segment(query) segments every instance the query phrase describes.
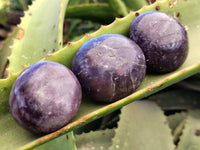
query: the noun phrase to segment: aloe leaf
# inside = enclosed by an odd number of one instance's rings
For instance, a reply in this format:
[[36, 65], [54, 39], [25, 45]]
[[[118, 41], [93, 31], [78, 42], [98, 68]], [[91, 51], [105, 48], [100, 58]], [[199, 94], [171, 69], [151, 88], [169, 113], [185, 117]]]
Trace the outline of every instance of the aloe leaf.
[[181, 135], [185, 126], [186, 120], [187, 119], [183, 119], [180, 123], [175, 129], [173, 133], [173, 139], [174, 143], [177, 143], [179, 140], [179, 138]]
[[123, 0], [127, 7], [131, 10], [135, 10], [135, 11], [139, 9], [145, 5], [149, 5], [148, 4], [146, 0]]
[[66, 12], [66, 18], [76, 18], [80, 19], [89, 20], [102, 23], [103, 24], [108, 23], [112, 23], [110, 22], [114, 21], [115, 17], [119, 15], [113, 11], [112, 10], [108, 4], [80, 4], [78, 5], [72, 6], [68, 6]]
[[98, 129], [99, 130], [111, 129], [112, 128], [117, 127], [117, 123], [119, 120], [119, 116], [120, 110], [118, 110], [114, 112], [100, 118], [93, 121], [78, 128], [74, 130], [73, 130], [75, 134], [79, 134], [86, 133], [92, 131], [94, 131]]
[[176, 113], [167, 117], [167, 120], [169, 124], [170, 129], [171, 127], [172, 133], [173, 135], [174, 131], [181, 122], [187, 117], [187, 113], [185, 112], [179, 112], [181, 113]]
[[128, 13], [128, 11], [125, 5], [122, 0], [107, 0], [111, 8], [120, 16], [126, 16]]
[[177, 143], [179, 140], [180, 135], [182, 134], [183, 128], [184, 128], [187, 116], [187, 113], [185, 112], [179, 112], [181, 113], [176, 113], [167, 117], [167, 119], [169, 126], [170, 127], [172, 132], [173, 138], [174, 143]]
[[73, 133], [72, 131], [70, 132], [65, 135], [63, 135], [53, 140], [43, 144], [39, 146], [32, 149], [33, 150], [77, 150], [76, 147], [76, 146]]
[[[59, 15], [58, 26], [58, 41], [54, 40], [55, 41], [53, 42], [58, 44], [58, 50], [62, 48], [63, 48], [63, 27], [65, 16], [66, 9], [68, 5], [69, 0], [61, 0], [60, 9]], [[56, 49], [55, 51], [57, 51]]]
[[192, 77], [180, 82], [179, 84], [178, 82], [178, 85], [186, 89], [198, 92], [200, 92], [200, 80], [198, 78], [199, 73], [198, 73], [193, 76]]
[[113, 129], [108, 129], [104, 130], [92, 131], [88, 133], [83, 133], [79, 135], [75, 135], [76, 143], [78, 150], [108, 150], [112, 143], [112, 138], [113, 138], [115, 133]]
[[[69, 67], [71, 66], [71, 61], [74, 55], [78, 49], [83, 43], [92, 38], [105, 33], [116, 33], [124, 35], [128, 35], [129, 27], [132, 21], [137, 15], [147, 11], [155, 10], [159, 8], [159, 10], [167, 13], [176, 17], [177, 16], [183, 25], [184, 25], [188, 28], [189, 46], [190, 47], [189, 51], [190, 51], [187, 59], [181, 68], [171, 73], [166, 74], [162, 75], [157, 75], [149, 74], [145, 77], [144, 81], [137, 91], [129, 96], [118, 101], [110, 104], [103, 104], [95, 103], [86, 99], [83, 100], [78, 113], [72, 122], [67, 125], [61, 129], [57, 131], [39, 138], [33, 137], [28, 137], [32, 135], [22, 134], [21, 130], [18, 130], [18, 126], [11, 127], [14, 131], [15, 134], [27, 139], [35, 139], [28, 141], [32, 141], [23, 147], [23, 149], [29, 149], [53, 139], [74, 129], [82, 126], [92, 121], [116, 110], [136, 100], [141, 99], [158, 91], [177, 82], [186, 78], [198, 72], [200, 68], [200, 56], [199, 49], [200, 47], [199, 42], [200, 34], [196, 34], [200, 31], [199, 27], [200, 21], [198, 18], [200, 17], [199, 11], [200, 1], [198, 0], [189, 1], [181, 0], [176, 1], [168, 0], [164, 0], [162, 1], [158, 1], [153, 4], [149, 6], [146, 6], [136, 12], [132, 12], [128, 15], [121, 19], [117, 19], [111, 24], [107, 26], [103, 26], [97, 31], [91, 34], [87, 34], [80, 40], [76, 42], [69, 42], [67, 46], [53, 54], [49, 56], [42, 60], [49, 60], [57, 62], [65, 65]], [[15, 123], [10, 114], [8, 110], [8, 100], [10, 89], [14, 81], [19, 73], [18, 74], [12, 75], [7, 79], [0, 79], [0, 92], [1, 98], [0, 105], [0, 115], [8, 115], [9, 121], [10, 126]], [[7, 130], [4, 130], [2, 125], [5, 119], [0, 120], [0, 126], [5, 134], [2, 136], [0, 136], [1, 140], [0, 141], [5, 141], [5, 139], [9, 138], [13, 141], [17, 141], [19, 137], [15, 137], [12, 135], [6, 135]]]
[[90, 3], [91, 4], [95, 3], [99, 3], [98, 0], [69, 0], [69, 5], [72, 6], [82, 4], [86, 4]]
[[13, 38], [17, 35], [18, 29], [19, 28], [15, 28], [13, 31], [7, 38], [3, 43], [2, 47], [0, 47], [0, 77], [1, 79], [4, 75], [5, 70], [6, 66], [6, 65], [8, 61], [7, 57], [11, 54], [11, 46], [13, 43]]
[[96, 120], [95, 120], [85, 125], [81, 126], [81, 127], [74, 130], [73, 131], [75, 135], [78, 135], [83, 133], [87, 133], [91, 131], [94, 131], [98, 129], [99, 130], [101, 130], [100, 126], [102, 121], [101, 119], [103, 118], [101, 118]]
[[118, 124], [118, 128], [115, 131], [115, 136], [113, 139], [112, 146], [108, 149], [110, 150], [114, 150], [118, 149], [123, 150], [133, 149], [140, 150], [173, 150], [175, 146], [174, 145], [172, 141], [171, 131], [166, 123], [166, 118], [164, 115], [163, 111], [154, 103], [147, 101], [138, 101], [130, 104], [122, 108], [120, 118], [120, 120]]
[[1, 0], [0, 3], [0, 23], [5, 23], [7, 19], [7, 14], [10, 10], [10, 1], [5, 0]]
[[183, 131], [183, 135], [180, 137], [180, 141], [178, 145], [177, 150], [200, 150], [200, 110], [190, 110], [188, 116], [188, 117], [186, 121], [185, 127]]
[[81, 1], [82, 0], [69, 0], [69, 5], [71, 6], [79, 4]]
[[21, 19], [21, 23], [18, 27], [18, 33], [13, 45], [12, 52], [11, 56], [9, 58], [9, 62], [8, 73], [14, 73], [18, 72], [22, 69], [23, 65], [30, 65], [38, 61], [48, 54], [52, 53], [58, 50], [62, 45], [62, 28], [63, 28], [62, 24], [65, 12], [65, 8], [68, 0], [63, 1], [59, 0], [53, 1], [44, 0], [40, 1], [34, 1], [32, 6], [29, 7], [28, 11], [25, 12], [25, 16]]
[[[185, 88], [180, 87], [176, 85], [174, 86], [169, 88], [165, 90], [159, 92], [148, 97], [149, 100], [151, 100], [155, 101], [158, 105], [162, 107], [162, 109], [170, 111], [177, 110], [185, 110], [195, 108], [199, 108], [200, 106], [200, 100], [199, 102], [200, 93], [195, 91], [185, 89]], [[178, 84], [179, 86], [179, 83]]]
[[28, 131], [25, 130], [14, 121], [13, 120], [12, 116], [8, 113], [6, 114], [1, 114], [0, 119], [0, 133], [1, 133], [0, 137], [0, 141], [1, 149], [4, 150], [15, 150], [21, 147], [27, 143], [35, 139], [39, 138], [39, 136], [33, 134]]
[[[0, 94], [1, 92], [0, 97], [0, 117], [5, 115], [6, 114], [10, 113], [9, 112], [9, 109], [8, 102], [10, 91], [12, 87], [12, 85], [16, 79], [18, 75], [13, 75], [8, 78], [4, 79], [0, 79]], [[0, 123], [1, 125], [1, 121]], [[1, 139], [1, 135], [0, 137]]]

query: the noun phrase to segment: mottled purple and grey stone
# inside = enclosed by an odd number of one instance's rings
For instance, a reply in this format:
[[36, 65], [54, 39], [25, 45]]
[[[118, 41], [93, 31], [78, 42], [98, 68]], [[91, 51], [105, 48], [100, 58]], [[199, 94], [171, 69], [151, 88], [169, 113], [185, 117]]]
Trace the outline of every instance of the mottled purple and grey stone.
[[187, 56], [188, 52], [188, 42], [187, 33], [183, 25], [174, 18], [166, 13], [155, 11], [150, 11], [138, 16], [132, 23], [130, 27], [130, 38], [136, 42], [140, 46], [144, 53], [146, 60], [147, 66], [147, 70], [151, 72], [164, 73], [170, 72], [175, 70], [181, 66], [184, 62]]
[[88, 41], [82, 45], [75, 55], [72, 62], [72, 70], [78, 78], [85, 93], [94, 100], [98, 101], [109, 102], [113, 102], [125, 97], [134, 92], [138, 87], [141, 83], [145, 75], [146, 71], [146, 65], [144, 56], [142, 51], [138, 45], [133, 41], [124, 36], [116, 34], [105, 34], [94, 38]]
[[43, 61], [35, 64], [31, 66], [21, 73], [16, 80], [12, 88], [9, 101], [10, 111], [15, 120], [21, 125], [25, 128], [32, 131], [36, 133], [49, 133], [59, 129], [68, 123], [76, 114], [79, 108], [81, 101], [82, 92], [81, 91], [81, 87], [79, 82], [71, 70], [60, 64], [53, 62], [47, 61]]

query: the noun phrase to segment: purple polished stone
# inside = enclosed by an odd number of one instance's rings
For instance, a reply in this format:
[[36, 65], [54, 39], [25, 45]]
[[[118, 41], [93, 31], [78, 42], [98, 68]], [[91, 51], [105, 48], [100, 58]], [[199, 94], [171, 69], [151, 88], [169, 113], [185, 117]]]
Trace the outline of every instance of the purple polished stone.
[[169, 15], [161, 12], [155, 11], [150, 11], [138, 16], [132, 23], [130, 27], [130, 38], [134, 41], [140, 46], [144, 53], [146, 60], [147, 66], [147, 70], [151, 72], [164, 73], [170, 72], [175, 70], [181, 66], [184, 62], [187, 56], [188, 52], [188, 42], [187, 33], [185, 29], [176, 19]]
[[84, 91], [89, 96], [94, 100], [98, 101], [111, 102], [116, 101], [127, 96], [135, 91], [141, 83], [145, 75], [146, 71], [146, 65], [144, 56], [142, 51], [138, 45], [133, 41], [124, 36], [116, 34], [105, 34], [100, 36], [99, 36], [92, 39], [83, 44], [74, 57], [72, 63], [72, 70], [75, 74], [79, 80]]
[[47, 61], [43, 61], [35, 64], [31, 66], [21, 73], [16, 80], [12, 88], [10, 95], [9, 104], [12, 115], [17, 122], [25, 128], [32, 131], [36, 133], [49, 133], [57, 130], [66, 125], [76, 114], [80, 105], [81, 101], [81, 97], [82, 93], [80, 84], [75, 76], [72, 71], [60, 64], [53, 62]]

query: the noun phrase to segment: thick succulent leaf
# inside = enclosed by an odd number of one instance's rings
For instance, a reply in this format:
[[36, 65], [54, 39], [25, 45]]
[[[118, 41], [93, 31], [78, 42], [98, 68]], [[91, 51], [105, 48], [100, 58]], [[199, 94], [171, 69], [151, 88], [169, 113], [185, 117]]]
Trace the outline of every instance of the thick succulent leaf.
[[[0, 94], [1, 92], [0, 97], [0, 117], [5, 115], [5, 114], [9, 113], [9, 109], [8, 102], [10, 91], [12, 87], [12, 85], [16, 79], [17, 77], [17, 75], [13, 75], [8, 78], [4, 79], [0, 79]], [[1, 139], [1, 135], [0, 137]]]
[[69, 0], [69, 5], [72, 6], [82, 4], [86, 4], [90, 3], [91, 4], [96, 3], [100, 3], [98, 1], [100, 0]]
[[168, 116], [167, 118], [168, 124], [169, 122], [169, 127], [171, 128], [172, 132], [173, 135], [174, 131], [181, 122], [187, 117], [187, 113], [185, 112], [179, 112], [181, 113], [176, 113]]
[[120, 110], [118, 110], [114, 112], [104, 116], [89, 123], [82, 126], [78, 128], [73, 130], [75, 134], [79, 134], [86, 133], [90, 131], [94, 131], [98, 129], [99, 130], [103, 130], [112, 128], [117, 127], [117, 123], [119, 120], [119, 118]]
[[87, 20], [91, 20], [97, 22], [99, 22], [103, 24], [108, 23], [110, 23], [119, 15], [113, 11], [108, 4], [80, 4], [78, 5], [72, 6], [68, 6], [66, 13], [66, 18], [75, 18]]
[[15, 28], [11, 34], [9, 34], [9, 35], [5, 41], [4, 41], [2, 46], [0, 48], [0, 77], [1, 79], [4, 75], [5, 70], [6, 66], [6, 65], [8, 61], [7, 57], [11, 54], [11, 47], [13, 43], [13, 38], [15, 38], [18, 32], [18, 28]]
[[68, 0], [64, 1], [58, 0], [54, 1], [44, 0], [39, 1], [34, 1], [33, 5], [29, 8], [27, 12], [25, 12], [25, 16], [21, 19], [21, 23], [18, 27], [18, 33], [13, 45], [12, 52], [11, 56], [9, 58], [9, 62], [8, 73], [14, 73], [18, 72], [22, 69], [23, 65], [30, 65], [38, 61], [48, 54], [58, 50], [62, 45], [62, 31], [63, 26], [59, 26], [61, 25], [64, 18], [62, 12], [65, 12], [66, 3]]
[[33, 148], [32, 150], [77, 150], [76, 147], [76, 146], [73, 133], [72, 131], [70, 132], [65, 135], [63, 135], [53, 140], [38, 146], [38, 147]]
[[169, 111], [178, 110], [185, 110], [195, 108], [200, 108], [200, 100], [199, 102], [200, 93], [196, 91], [190, 90], [178, 86], [174, 86], [169, 88], [152, 95], [147, 98], [150, 100], [151, 100], [155, 101], [158, 105], [162, 107], [162, 109]]
[[113, 129], [105, 129], [107, 130], [92, 131], [88, 133], [84, 133], [79, 135], [75, 135], [76, 143], [78, 150], [108, 150], [112, 143], [112, 138], [113, 138], [115, 133]]
[[186, 89], [195, 91], [200, 92], [200, 82], [199, 77], [200, 73], [195, 74], [197, 75], [192, 76], [192, 77], [180, 82], [178, 85]]
[[[130, 10], [134, 10], [135, 11], [139, 9], [143, 6], [148, 4], [146, 0], [124, 0], [124, 2], [126, 5]], [[147, 0], [150, 1], [152, 0]]]
[[[152, 10], [158, 10], [162, 11], [179, 18], [182, 24], [187, 26], [188, 30], [189, 43], [190, 51], [187, 59], [181, 68], [171, 73], [166, 74], [162, 75], [157, 75], [149, 74], [145, 77], [144, 81], [137, 91], [129, 96], [116, 102], [109, 104], [101, 104], [90, 101], [83, 101], [81, 105], [78, 113], [72, 122], [66, 126], [59, 130], [48, 135], [42, 136], [38, 139], [35, 137], [27, 137], [28, 135], [24, 134], [19, 130], [17, 125], [10, 128], [14, 130], [15, 134], [19, 135], [23, 138], [32, 139], [36, 139], [25, 146], [24, 149], [29, 149], [37, 145], [41, 144], [57, 137], [58, 136], [70, 131], [103, 116], [120, 108], [136, 100], [143, 98], [160, 90], [164, 88], [188, 77], [198, 72], [200, 68], [200, 55], [199, 50], [200, 46], [199, 42], [200, 34], [196, 34], [200, 32], [199, 24], [200, 26], [200, 12], [199, 14], [200, 1], [198, 0], [189, 1], [181, 0], [176, 1], [172, 0], [164, 0], [162, 1], [158, 1], [152, 5], [144, 7], [137, 12], [132, 12], [128, 15], [122, 19], [118, 19], [114, 22], [107, 26], [103, 26], [97, 31], [91, 34], [88, 34], [80, 40], [76, 42], [69, 42], [67, 46], [42, 60], [48, 60], [55, 61], [59, 63], [63, 64], [69, 67], [71, 66], [71, 61], [75, 53], [82, 44], [88, 40], [99, 35], [106, 33], [116, 33], [125, 35], [129, 35], [128, 34], [129, 27], [132, 21], [136, 17], [138, 13], [142, 14], [141, 13]], [[0, 102], [1, 111], [1, 115], [9, 115], [8, 106], [8, 98], [11, 86], [18, 74], [14, 75], [11, 75], [8, 79], [0, 80], [0, 94], [2, 98]], [[1, 141], [5, 141], [5, 139], [10, 138], [13, 140], [18, 140], [10, 134], [8, 137], [4, 133], [4, 136], [1, 136]], [[8, 125], [15, 124], [14, 120], [13, 120], [10, 115]], [[3, 120], [1, 120], [0, 124], [3, 124]], [[6, 133], [6, 130], [3, 131]]]
[[0, 118], [0, 141], [1, 149], [4, 150], [14, 150], [37, 138], [39, 138], [39, 136], [31, 134], [31, 133], [25, 130], [15, 122], [13, 122], [13, 119], [9, 113], [2, 115], [1, 113]]
[[115, 131], [115, 136], [113, 139], [112, 146], [108, 149], [110, 150], [114, 150], [118, 149], [123, 150], [133, 149], [138, 150], [173, 150], [175, 146], [174, 145], [172, 141], [172, 137], [170, 128], [168, 127], [166, 118], [164, 115], [163, 111], [154, 103], [147, 101], [138, 101], [130, 104], [122, 108], [120, 118], [120, 120], [118, 124], [118, 128]]
[[95, 120], [85, 125], [81, 126], [81, 127], [74, 130], [73, 131], [75, 135], [78, 134], [86, 133], [92, 131], [94, 131], [98, 129], [100, 130], [101, 129], [100, 126], [102, 121], [101, 120], [102, 118]]
[[167, 117], [167, 119], [169, 126], [170, 127], [172, 132], [174, 144], [175, 142], [176, 144], [179, 139], [179, 137], [182, 133], [183, 129], [185, 125], [187, 114], [186, 112], [179, 112], [181, 113], [176, 113]]
[[129, 13], [128, 12], [127, 8], [122, 0], [107, 0], [111, 8], [120, 16], [125, 16]]
[[68, 5], [69, 0], [61, 0], [59, 15], [58, 26], [58, 35], [57, 39], [58, 37], [57, 41], [55, 38], [54, 43], [57, 43], [58, 47], [58, 49], [54, 51], [60, 50], [59, 49], [63, 48], [63, 28], [65, 16], [66, 9]]
[[6, 0], [1, 0], [0, 3], [0, 23], [2, 24], [3, 23], [4, 24], [6, 22], [7, 18], [7, 13], [9, 12], [10, 8], [10, 1]]
[[173, 139], [174, 143], [177, 143], [179, 140], [179, 138], [181, 135], [185, 126], [186, 120], [187, 119], [183, 119], [180, 123], [179, 125], [178, 123], [178, 125], [175, 129], [173, 133]]
[[82, 0], [69, 0], [69, 5], [71, 6], [79, 4]]
[[200, 110], [190, 110], [188, 116], [188, 117], [186, 121], [185, 127], [183, 131], [183, 135], [180, 138], [180, 142], [179, 142], [177, 150], [200, 150]]

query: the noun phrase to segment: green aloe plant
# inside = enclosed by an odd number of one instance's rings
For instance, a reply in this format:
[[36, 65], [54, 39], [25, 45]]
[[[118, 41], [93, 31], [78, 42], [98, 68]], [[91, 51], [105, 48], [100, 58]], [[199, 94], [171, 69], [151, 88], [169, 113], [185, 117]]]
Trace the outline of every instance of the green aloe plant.
[[[69, 42], [64, 48], [62, 43], [63, 23], [64, 16], [68, 1], [68, 0], [49, 1], [45, 0], [40, 1], [38, 0], [33, 3], [25, 14], [20, 25], [17, 27], [18, 33], [14, 41], [9, 58], [9, 65], [7, 69], [9, 74], [6, 79], [0, 79], [0, 141], [1, 149], [42, 149], [41, 147], [49, 144], [52, 145], [50, 142], [58, 140], [58, 143], [62, 141], [64, 133], [65, 135], [66, 133], [72, 150], [77, 148], [74, 145], [72, 131], [80, 127], [114, 111], [132, 102], [143, 98], [159, 91], [199, 72], [200, 68], [200, 54], [198, 51], [200, 47], [198, 39], [200, 39], [200, 20], [198, 19], [200, 16], [199, 10], [200, 4], [199, 0], [168, 0], [158, 1], [148, 6], [145, 6], [136, 11], [132, 11], [126, 15], [125, 10], [126, 4], [132, 0], [123, 1], [126, 3], [119, 2], [117, 8], [124, 8], [121, 11], [117, 10], [112, 1], [109, 1], [111, 4], [95, 6], [104, 10], [108, 10], [108, 5], [113, 12], [109, 17], [124, 15], [126, 17], [120, 18], [116, 18], [115, 21], [108, 25], [102, 25], [100, 29], [92, 33], [87, 34], [82, 38], [75, 42]], [[148, 11], [153, 11], [153, 10], [165, 12], [177, 18], [186, 28], [188, 32], [189, 44], [189, 54], [184, 64], [177, 70], [171, 73], [161, 75], [147, 74], [142, 84], [136, 92], [116, 102], [109, 104], [101, 104], [90, 101], [87, 97], [83, 97], [82, 103], [78, 113], [74, 119], [69, 124], [57, 131], [46, 135], [35, 135], [25, 130], [16, 123], [9, 112], [8, 102], [10, 90], [15, 80], [22, 70], [34, 63], [41, 60], [51, 60], [65, 65], [70, 68], [72, 59], [77, 50], [83, 43], [96, 36], [107, 33], [116, 33], [128, 36], [129, 27], [131, 23], [138, 15]], [[81, 8], [73, 11], [70, 7], [80, 7], [80, 6], [69, 6], [69, 11], [66, 11], [68, 17], [79, 16], [79, 13], [86, 11], [90, 12], [94, 6], [88, 7], [91, 4], [80, 4]], [[2, 57], [7, 57], [7, 54], [2, 54]], [[189, 138], [187, 136], [183, 135], [183, 139]], [[4, 74], [5, 69], [2, 73], [0, 74]]]

